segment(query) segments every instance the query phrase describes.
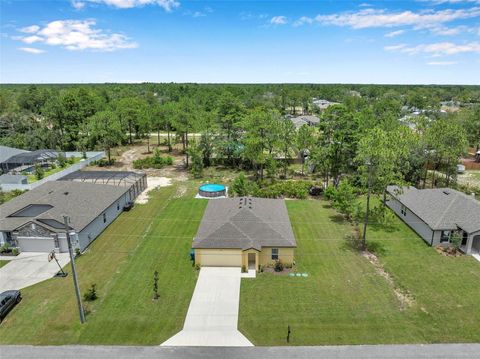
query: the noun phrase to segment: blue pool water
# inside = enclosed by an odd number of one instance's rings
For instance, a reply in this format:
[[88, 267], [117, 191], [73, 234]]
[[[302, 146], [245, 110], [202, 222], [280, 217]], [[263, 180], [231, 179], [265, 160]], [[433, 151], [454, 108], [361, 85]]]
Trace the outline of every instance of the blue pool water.
[[216, 184], [205, 184], [199, 187], [200, 192], [201, 191], [206, 192], [218, 192], [226, 190], [224, 185]]

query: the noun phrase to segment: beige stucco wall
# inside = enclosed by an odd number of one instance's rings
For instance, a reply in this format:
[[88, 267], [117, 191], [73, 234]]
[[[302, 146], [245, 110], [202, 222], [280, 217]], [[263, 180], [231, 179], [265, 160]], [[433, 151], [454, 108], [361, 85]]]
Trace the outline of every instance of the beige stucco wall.
[[[258, 265], [273, 265], [276, 261], [271, 259], [272, 251], [272, 247], [263, 247], [261, 252], [251, 249], [245, 251], [232, 249], [195, 249], [195, 263], [201, 266], [226, 266], [239, 267], [244, 266], [248, 269], [248, 254], [253, 252], [256, 256], [256, 269], [258, 269]], [[294, 256], [295, 248], [283, 248], [279, 247], [278, 250], [279, 260], [285, 264], [292, 264], [294, 260]]]
[[[295, 248], [283, 248], [279, 247], [278, 252], [279, 260], [284, 264], [292, 264], [294, 260], [294, 256]], [[264, 265], [273, 265], [276, 261], [271, 259], [272, 251], [272, 247], [263, 247], [259, 255], [259, 263], [257, 264]]]

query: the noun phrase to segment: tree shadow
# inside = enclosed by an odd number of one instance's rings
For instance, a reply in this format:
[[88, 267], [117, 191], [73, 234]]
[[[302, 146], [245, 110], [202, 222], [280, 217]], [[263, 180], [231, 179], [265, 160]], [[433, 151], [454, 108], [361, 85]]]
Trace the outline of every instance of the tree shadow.
[[343, 216], [339, 214], [334, 214], [336, 215], [330, 215], [329, 218], [332, 222], [339, 224], [343, 224], [347, 221], [346, 220]]

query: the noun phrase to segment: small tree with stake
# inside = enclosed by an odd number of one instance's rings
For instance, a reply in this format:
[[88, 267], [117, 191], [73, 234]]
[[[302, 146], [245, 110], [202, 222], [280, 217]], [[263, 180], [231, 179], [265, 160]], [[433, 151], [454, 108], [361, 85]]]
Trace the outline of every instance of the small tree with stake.
[[158, 271], [155, 271], [154, 274], [154, 279], [153, 290], [154, 294], [153, 298], [154, 300], [158, 300], [160, 297], [160, 296], [158, 292], [158, 283], [159, 275]]

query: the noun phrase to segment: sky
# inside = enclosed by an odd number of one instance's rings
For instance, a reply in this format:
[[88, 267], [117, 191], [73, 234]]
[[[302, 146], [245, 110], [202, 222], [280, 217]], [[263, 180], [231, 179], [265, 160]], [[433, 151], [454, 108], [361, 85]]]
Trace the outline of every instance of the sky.
[[0, 83], [198, 82], [203, 83], [351, 83], [414, 84], [480, 84], [480, 0], [349, 1], [345, 0], [278, 1], [110, 0], [0, 0]]

